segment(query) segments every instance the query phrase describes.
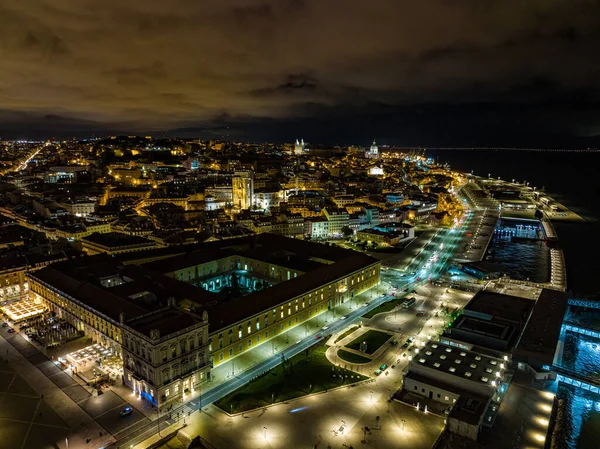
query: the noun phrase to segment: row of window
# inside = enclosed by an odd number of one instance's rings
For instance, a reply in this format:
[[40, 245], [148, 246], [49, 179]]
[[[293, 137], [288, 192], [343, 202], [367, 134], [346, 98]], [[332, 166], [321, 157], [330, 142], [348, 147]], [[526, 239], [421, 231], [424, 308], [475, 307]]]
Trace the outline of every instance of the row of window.
[[[108, 322], [89, 310], [67, 299], [50, 289], [43, 288], [36, 283], [32, 283], [31, 288], [32, 290], [58, 307], [76, 318], [92, 327], [106, 336], [118, 342], [119, 340], [120, 331], [118, 327], [113, 324]], [[45, 296], [43, 295], [42, 290], [44, 290]]]

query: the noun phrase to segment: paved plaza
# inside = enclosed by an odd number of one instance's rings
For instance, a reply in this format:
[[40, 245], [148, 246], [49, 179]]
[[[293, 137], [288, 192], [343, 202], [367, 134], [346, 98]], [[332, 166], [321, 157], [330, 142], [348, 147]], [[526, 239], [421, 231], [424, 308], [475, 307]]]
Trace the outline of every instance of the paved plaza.
[[7, 448], [37, 449], [54, 448], [53, 442], [64, 442], [66, 438], [70, 436], [71, 428], [50, 406], [48, 400], [43, 398], [2, 358], [0, 364], [0, 446]]
[[0, 354], [3, 358], [0, 362], [0, 436], [10, 444], [2, 447], [19, 448], [66, 448], [69, 441], [69, 447], [95, 448], [103, 446], [124, 432], [133, 431], [137, 428], [146, 425], [150, 420], [147, 415], [153, 416], [150, 407], [138, 400], [132, 401], [134, 405], [132, 415], [120, 417], [121, 410], [130, 404], [123, 398], [124, 393], [123, 389], [116, 388], [98, 396], [92, 388], [81, 383], [61, 369], [36, 347], [18, 333], [9, 334], [5, 328], [0, 331]]
[[[443, 418], [433, 414], [420, 412], [414, 408], [397, 402], [388, 403], [388, 394], [397, 382], [397, 376], [389, 376], [355, 387], [344, 387], [338, 390], [309, 396], [248, 413], [230, 416], [213, 406], [205, 407], [202, 413], [194, 413], [187, 421], [187, 426], [182, 432], [191, 437], [200, 435], [216, 448], [282, 449], [287, 448], [332, 448], [365, 447], [382, 449], [391, 448], [429, 449], [444, 427]], [[371, 429], [365, 444], [361, 444], [364, 434], [362, 429], [366, 426]], [[137, 449], [146, 448], [152, 439], [135, 447]]]
[[[231, 416], [212, 405], [204, 408], [202, 413], [194, 413], [186, 421], [187, 426], [182, 432], [189, 436], [200, 435], [216, 448], [281, 448], [298, 447], [331, 449], [352, 447], [393, 448], [430, 448], [444, 426], [444, 418], [431, 413], [423, 413], [408, 405], [388, 400], [402, 385], [402, 369], [408, 362], [408, 357], [401, 356], [408, 351], [398, 346], [386, 345], [376, 353], [372, 362], [362, 365], [350, 364], [339, 359], [335, 353], [346, 341], [350, 341], [366, 329], [358, 329], [335, 344], [336, 337], [345, 331], [332, 335], [328, 342], [333, 345], [327, 352], [328, 359], [334, 363], [371, 376], [371, 380], [354, 387], [343, 387], [337, 390], [308, 396], [251, 412]], [[472, 294], [454, 291], [439, 287], [426, 286], [417, 288], [417, 295], [421, 300], [412, 308], [382, 313], [369, 320], [371, 327], [378, 327], [372, 323], [385, 323], [395, 326], [391, 321], [399, 317], [408, 324], [406, 336], [419, 336], [422, 341], [437, 334], [448, 319], [434, 316], [434, 312], [440, 309], [440, 303], [462, 306], [471, 298]], [[388, 373], [376, 377], [372, 372], [383, 363], [389, 364]], [[141, 449], [158, 439], [157, 435], [135, 448]], [[423, 310], [428, 313], [420, 320], [415, 319], [415, 312]], [[370, 434], [366, 436], [366, 443], [362, 444], [364, 426], [370, 428]], [[399, 357], [401, 361], [393, 370], [391, 366]]]

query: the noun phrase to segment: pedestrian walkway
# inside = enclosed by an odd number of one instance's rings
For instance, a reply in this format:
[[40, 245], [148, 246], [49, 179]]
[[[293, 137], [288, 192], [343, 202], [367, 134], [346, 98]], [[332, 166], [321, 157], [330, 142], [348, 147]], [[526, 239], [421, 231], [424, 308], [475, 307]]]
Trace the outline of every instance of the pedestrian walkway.
[[225, 382], [232, 377], [236, 376], [266, 359], [278, 353], [322, 328], [324, 337], [327, 333], [326, 326], [338, 320], [352, 311], [379, 296], [385, 291], [382, 285], [356, 296], [339, 305], [333, 309], [315, 316], [307, 320], [302, 324], [261, 344], [250, 350], [213, 368], [211, 375], [211, 382], [203, 387], [203, 391], [207, 391]]
[[[3, 403], [0, 422], [0, 426], [5, 427], [7, 422], [11, 427], [11, 433], [2, 432], [3, 435], [21, 436], [21, 445], [11, 445], [6, 447], [18, 447], [22, 449], [55, 448], [66, 449], [68, 443], [70, 447], [94, 448], [101, 447], [108, 441], [112, 440], [112, 436], [77, 405], [67, 391], [72, 385], [67, 385], [63, 388], [51, 380], [19, 350], [15, 349], [4, 337], [0, 335], [0, 352], [4, 359], [1, 369], [3, 380], [7, 380], [11, 372], [18, 372], [18, 379], [13, 375], [7, 385], [14, 388], [15, 382], [20, 384], [21, 397], [13, 407], [6, 407], [7, 403]], [[48, 440], [57, 439], [52, 445], [48, 445]], [[42, 360], [43, 368], [47, 369]], [[31, 398], [34, 393], [35, 399]], [[22, 432], [16, 429], [21, 428]]]

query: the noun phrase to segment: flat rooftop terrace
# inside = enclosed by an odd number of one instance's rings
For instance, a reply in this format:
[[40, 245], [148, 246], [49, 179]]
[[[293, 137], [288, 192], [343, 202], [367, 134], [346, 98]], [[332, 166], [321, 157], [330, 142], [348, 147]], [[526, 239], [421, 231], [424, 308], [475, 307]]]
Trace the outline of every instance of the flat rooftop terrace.
[[529, 299], [501, 294], [490, 291], [483, 290], [478, 292], [464, 308], [465, 314], [471, 312], [518, 323], [524, 323], [528, 318], [534, 306], [536, 302]]

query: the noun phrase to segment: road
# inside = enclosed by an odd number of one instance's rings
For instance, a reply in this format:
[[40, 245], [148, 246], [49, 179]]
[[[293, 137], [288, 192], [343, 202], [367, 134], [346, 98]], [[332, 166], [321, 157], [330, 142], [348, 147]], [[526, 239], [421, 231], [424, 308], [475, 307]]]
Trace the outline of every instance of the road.
[[[309, 333], [295, 344], [266, 359], [254, 366], [203, 393], [197, 398], [183, 405], [160, 417], [158, 422], [154, 422], [123, 437], [108, 447], [115, 448], [127, 448], [138, 444], [154, 435], [160, 429], [166, 428], [177, 422], [178, 413], [182, 416], [193, 412], [222, 398], [236, 390], [264, 372], [274, 368], [281, 363], [283, 357], [289, 359], [318, 342], [325, 334], [323, 329]], [[396, 267], [390, 267], [382, 272], [383, 282], [398, 288], [398, 293], [405, 289], [408, 293], [428, 283], [428, 278], [436, 278], [446, 269], [446, 265], [452, 256], [462, 236], [461, 229], [469, 220], [468, 216], [464, 222], [460, 222], [451, 229], [442, 229], [435, 233], [412, 260], [401, 271]], [[333, 322], [326, 329], [326, 334], [333, 334], [342, 330], [350, 324], [359, 321], [364, 314], [379, 306], [389, 300], [394, 299], [395, 292], [391, 288], [387, 293], [348, 313], [344, 318]], [[437, 260], [429, 261], [433, 254], [437, 254]], [[417, 328], [421, 318], [413, 315], [413, 319], [417, 317]]]
[[13, 170], [17, 172], [25, 169], [30, 161], [45, 148], [46, 144], [38, 149], [19, 165]]

